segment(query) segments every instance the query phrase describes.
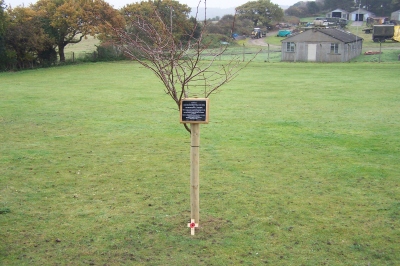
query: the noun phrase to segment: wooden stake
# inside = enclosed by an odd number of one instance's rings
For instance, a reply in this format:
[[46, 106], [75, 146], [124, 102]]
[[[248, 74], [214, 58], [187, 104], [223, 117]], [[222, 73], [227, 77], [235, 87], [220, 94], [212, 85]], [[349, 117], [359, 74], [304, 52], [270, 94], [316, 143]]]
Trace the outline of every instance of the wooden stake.
[[190, 180], [191, 178], [190, 184], [191, 190], [190, 194], [191, 202], [191, 218], [199, 224], [199, 157], [200, 135], [200, 124], [192, 123], [191, 126], [191, 163]]

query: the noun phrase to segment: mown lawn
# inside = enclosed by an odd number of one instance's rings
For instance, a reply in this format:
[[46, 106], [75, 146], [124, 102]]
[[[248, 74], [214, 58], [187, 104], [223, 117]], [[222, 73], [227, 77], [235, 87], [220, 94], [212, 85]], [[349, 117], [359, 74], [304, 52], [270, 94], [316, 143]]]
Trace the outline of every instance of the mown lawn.
[[326, 265], [400, 265], [400, 194], [399, 184], [400, 162], [400, 99], [397, 64], [348, 63], [344, 64], [269, 63], [252, 63], [232, 82], [210, 98], [210, 124], [201, 126], [200, 173], [200, 227], [192, 237], [186, 223], [190, 220], [189, 187], [189, 166], [190, 136], [180, 124], [177, 109], [152, 73], [132, 62], [86, 64], [0, 74], [0, 265], [9, 265]]

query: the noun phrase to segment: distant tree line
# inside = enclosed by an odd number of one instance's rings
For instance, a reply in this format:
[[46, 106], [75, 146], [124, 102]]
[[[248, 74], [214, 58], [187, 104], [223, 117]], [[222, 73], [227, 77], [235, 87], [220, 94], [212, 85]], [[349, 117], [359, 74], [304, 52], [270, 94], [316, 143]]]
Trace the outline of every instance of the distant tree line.
[[[172, 25], [171, 29], [176, 39], [184, 42], [197, 20], [189, 16], [191, 8], [174, 0], [151, 0], [128, 4], [119, 10], [115, 9], [103, 0], [39, 0], [27, 7], [19, 6], [14, 8], [6, 6], [4, 0], [0, 0], [0, 71], [20, 69], [53, 65], [57, 62], [65, 62], [65, 49], [67, 45], [77, 43], [88, 37], [95, 37], [100, 39], [102, 44], [97, 48], [101, 55], [109, 54], [110, 50], [114, 49], [112, 43], [114, 30], [118, 28], [134, 34], [136, 30], [129, 21], [131, 17], [138, 13], [144, 16], [152, 12], [155, 8], [167, 25]], [[211, 35], [216, 35], [218, 40], [229, 39], [233, 33], [244, 34], [249, 33], [253, 26], [266, 26], [279, 21], [283, 18], [283, 10], [268, 0], [258, 0], [249, 2], [241, 6], [237, 7], [235, 16], [228, 15], [218, 19], [216, 24], [206, 20], [201, 25], [207, 28], [207, 32]], [[201, 28], [197, 27], [199, 33]]]
[[317, 0], [315, 1], [300, 1], [292, 6], [285, 10], [285, 13], [290, 16], [304, 17], [317, 15], [322, 12], [328, 12], [335, 9], [342, 9], [348, 11], [353, 11], [359, 7], [367, 10], [373, 13], [378, 16], [385, 17], [390, 17], [390, 13], [400, 9], [400, 0], [337, 0]]
[[115, 9], [103, 0], [40, 0], [28, 7], [19, 6], [14, 8], [4, 6], [4, 0], [0, 0], [0, 71], [15, 70], [34, 67], [49, 66], [58, 62], [65, 62], [65, 47], [69, 44], [79, 43], [84, 39], [92, 36], [100, 39], [102, 43], [98, 48], [99, 54], [108, 55], [107, 50], [115, 49], [112, 44], [114, 29], [123, 29], [128, 32], [134, 32], [136, 28], [132, 28], [129, 22], [129, 17], [136, 13], [146, 14], [156, 8], [165, 21], [174, 23], [173, 32], [176, 38], [184, 39], [194, 22], [195, 18], [188, 18], [190, 10], [188, 6], [172, 0], [152, 1], [130, 4], [119, 10]]

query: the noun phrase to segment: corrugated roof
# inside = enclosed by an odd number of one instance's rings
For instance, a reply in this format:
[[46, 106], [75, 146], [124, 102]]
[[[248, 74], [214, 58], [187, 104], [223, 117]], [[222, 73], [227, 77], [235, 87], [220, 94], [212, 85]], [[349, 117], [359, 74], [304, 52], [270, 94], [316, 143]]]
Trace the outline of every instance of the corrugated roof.
[[355, 35], [351, 33], [345, 31], [332, 28], [322, 28], [316, 30], [320, 32], [339, 40], [345, 43], [355, 42], [356, 41], [362, 39], [362, 38]]

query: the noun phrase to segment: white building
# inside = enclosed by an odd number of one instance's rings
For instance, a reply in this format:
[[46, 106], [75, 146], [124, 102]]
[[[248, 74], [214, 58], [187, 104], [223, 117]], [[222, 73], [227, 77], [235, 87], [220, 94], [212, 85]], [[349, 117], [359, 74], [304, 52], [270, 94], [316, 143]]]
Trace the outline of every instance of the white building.
[[360, 8], [350, 13], [349, 14], [349, 20], [354, 21], [365, 21], [370, 17], [376, 17], [374, 16], [376, 15], [371, 12], [361, 8]]

